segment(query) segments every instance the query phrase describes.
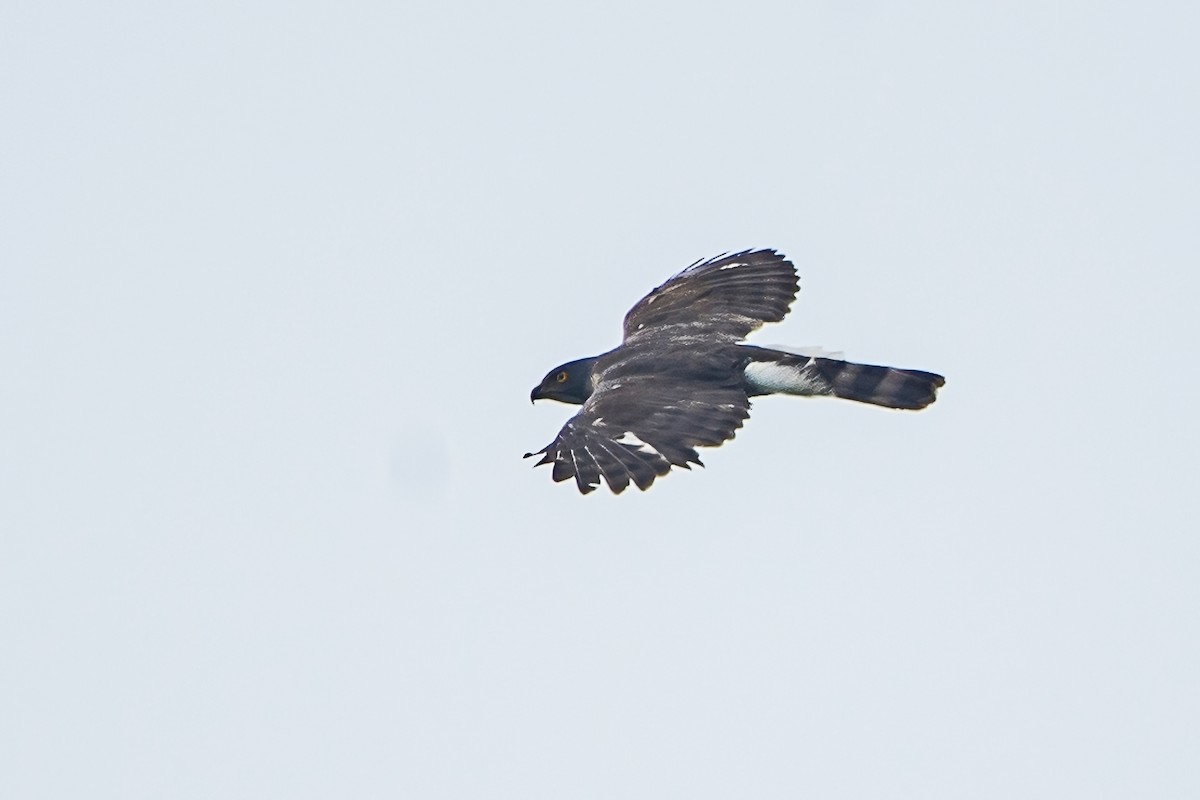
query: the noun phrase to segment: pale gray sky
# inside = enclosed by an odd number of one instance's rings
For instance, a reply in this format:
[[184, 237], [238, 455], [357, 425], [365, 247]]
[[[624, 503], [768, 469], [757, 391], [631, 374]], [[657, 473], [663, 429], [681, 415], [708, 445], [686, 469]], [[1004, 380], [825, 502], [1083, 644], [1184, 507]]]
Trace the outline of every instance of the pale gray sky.
[[[1200, 70], [1193, 3], [1039, 3], [758, 3], [23, 3], [0, 10], [0, 406], [0, 797], [113, 798], [1193, 798], [1200, 795], [1200, 555], [1196, 410], [1200, 225]], [[735, 442], [703, 454], [709, 469], [668, 476], [646, 494], [580, 496], [519, 456], [548, 442], [572, 409], [528, 402], [529, 390], [552, 365], [614, 347], [626, 308], [691, 260], [746, 247], [778, 247], [795, 260], [803, 285], [791, 317], [754, 341], [833, 347], [858, 360], [941, 371], [949, 380], [936, 406], [916, 415], [824, 400], [764, 398]]]

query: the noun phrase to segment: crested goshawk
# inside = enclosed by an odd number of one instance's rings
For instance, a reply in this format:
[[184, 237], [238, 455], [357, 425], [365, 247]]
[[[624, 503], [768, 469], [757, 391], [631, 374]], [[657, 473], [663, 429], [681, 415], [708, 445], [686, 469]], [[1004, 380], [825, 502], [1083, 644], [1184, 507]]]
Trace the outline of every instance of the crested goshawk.
[[701, 465], [696, 446], [716, 447], [732, 437], [749, 415], [750, 397], [771, 394], [838, 397], [896, 409], [921, 409], [933, 402], [945, 378], [931, 372], [852, 363], [834, 358], [742, 344], [741, 340], [764, 323], [782, 321], [800, 288], [794, 267], [783, 255], [768, 249], [723, 255], [691, 265], [642, 298], [625, 316], [623, 343], [609, 352], [555, 366], [531, 393], [531, 400], [550, 399], [583, 406], [545, 449], [524, 456], [542, 455], [536, 465], [553, 464], [552, 477], [555, 482], [574, 478], [581, 493], [593, 491], [603, 477], [614, 494], [622, 492], [632, 482], [643, 491], [674, 466]]

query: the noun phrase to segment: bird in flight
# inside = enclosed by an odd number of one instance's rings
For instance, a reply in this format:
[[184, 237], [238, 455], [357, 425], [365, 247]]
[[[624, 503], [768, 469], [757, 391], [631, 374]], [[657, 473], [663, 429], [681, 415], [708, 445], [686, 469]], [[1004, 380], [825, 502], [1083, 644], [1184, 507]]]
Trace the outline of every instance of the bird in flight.
[[621, 494], [631, 482], [643, 491], [674, 466], [689, 469], [691, 464], [702, 465], [695, 447], [715, 447], [732, 438], [749, 414], [751, 397], [770, 394], [832, 396], [896, 409], [921, 409], [933, 402], [945, 378], [932, 372], [853, 363], [834, 358], [744, 344], [741, 340], [764, 323], [782, 321], [800, 288], [795, 268], [782, 254], [766, 249], [724, 255], [692, 264], [641, 299], [625, 316], [623, 342], [616, 348], [597, 356], [568, 362], [552, 369], [531, 393], [531, 401], [550, 399], [582, 406], [547, 447], [524, 457], [543, 456], [535, 465], [553, 464], [551, 479], [558, 482], [574, 478], [580, 493], [589, 494], [604, 479], [612, 493]]

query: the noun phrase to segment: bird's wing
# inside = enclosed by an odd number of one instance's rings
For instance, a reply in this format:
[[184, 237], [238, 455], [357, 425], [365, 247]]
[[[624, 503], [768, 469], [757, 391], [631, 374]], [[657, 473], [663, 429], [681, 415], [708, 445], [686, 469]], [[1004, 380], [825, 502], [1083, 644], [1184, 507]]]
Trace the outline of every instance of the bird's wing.
[[749, 402], [740, 384], [727, 384], [698, 380], [684, 381], [673, 375], [642, 374], [620, 377], [609, 375], [602, 376], [595, 390], [579, 412], [566, 423], [553, 442], [533, 455], [543, 455], [536, 465], [553, 464], [552, 479], [559, 482], [574, 477], [580, 492], [586, 494], [599, 485], [602, 474], [613, 493], [620, 493], [632, 482], [643, 491], [674, 465], [690, 469], [691, 463], [701, 465], [696, 446], [716, 446], [731, 438], [749, 414]]
[[772, 250], [757, 250], [725, 255], [694, 264], [674, 276], [638, 302], [627, 314], [624, 321], [624, 340], [628, 342], [636, 338], [664, 333], [673, 337], [699, 337], [735, 343], [766, 322], [777, 322], [783, 319], [800, 288], [794, 267], [784, 256]]

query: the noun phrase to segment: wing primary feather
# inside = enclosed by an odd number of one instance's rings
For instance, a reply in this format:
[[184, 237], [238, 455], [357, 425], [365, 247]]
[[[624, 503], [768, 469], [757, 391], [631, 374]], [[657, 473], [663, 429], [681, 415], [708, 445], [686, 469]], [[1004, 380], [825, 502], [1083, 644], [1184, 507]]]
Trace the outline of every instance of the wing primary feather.
[[595, 489], [600, 483], [600, 470], [587, 444], [583, 443], [579, 450], [572, 449], [572, 455], [575, 461], [576, 477], [577, 484], [581, 493], [588, 493]]
[[598, 453], [593, 455], [610, 490], [615, 494], [621, 494], [629, 484], [629, 471], [609, 449], [605, 441], [599, 440], [595, 442]]
[[657, 477], [666, 474], [671, 466], [661, 457], [642, 450], [636, 447], [611, 440], [605, 443], [605, 448], [615, 456], [623, 465], [639, 490], [644, 491], [649, 488]]
[[573, 464], [566, 457], [571, 451], [559, 449], [553, 462], [553, 466], [551, 475], [554, 482], [561, 482], [571, 478], [574, 474]]

